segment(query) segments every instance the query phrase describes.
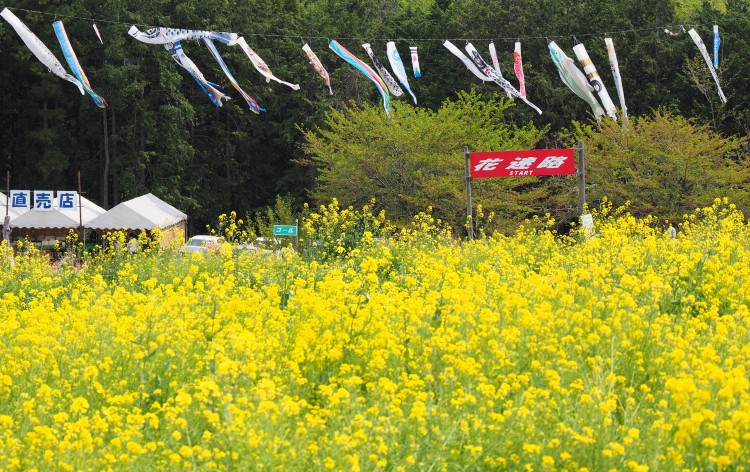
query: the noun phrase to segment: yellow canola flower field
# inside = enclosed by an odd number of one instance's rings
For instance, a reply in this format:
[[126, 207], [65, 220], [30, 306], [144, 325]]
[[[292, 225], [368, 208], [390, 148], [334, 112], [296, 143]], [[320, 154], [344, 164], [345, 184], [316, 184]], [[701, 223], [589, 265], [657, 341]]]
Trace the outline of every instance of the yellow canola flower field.
[[453, 240], [424, 214], [410, 228], [383, 239], [366, 234], [336, 257], [316, 259], [292, 253], [242, 253], [226, 248], [215, 253], [190, 255], [168, 250], [101, 254], [80, 268], [52, 266], [32, 252], [18, 253], [13, 263], [5, 248], [0, 263], [0, 470], [149, 470], [531, 470], [622, 471], [748, 470], [750, 451], [750, 227], [732, 206], [719, 201], [686, 217], [674, 239], [650, 221], [602, 210], [595, 215], [596, 234], [561, 238], [543, 229], [521, 229], [514, 237], [495, 236], [468, 243]]

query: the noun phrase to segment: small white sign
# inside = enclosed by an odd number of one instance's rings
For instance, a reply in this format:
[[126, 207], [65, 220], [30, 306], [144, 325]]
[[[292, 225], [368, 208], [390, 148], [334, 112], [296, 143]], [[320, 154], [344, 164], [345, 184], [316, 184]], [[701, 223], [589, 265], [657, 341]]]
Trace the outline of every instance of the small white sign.
[[63, 210], [72, 210], [78, 207], [78, 203], [77, 192], [73, 191], [58, 191], [57, 194], [56, 205], [58, 209]]
[[31, 207], [31, 190], [10, 190], [10, 208], [17, 210], [29, 210]]
[[580, 218], [582, 227], [586, 236], [589, 236], [594, 233], [594, 224], [592, 214], [583, 214]]
[[54, 191], [41, 190], [34, 190], [34, 204], [33, 208], [38, 211], [54, 211]]

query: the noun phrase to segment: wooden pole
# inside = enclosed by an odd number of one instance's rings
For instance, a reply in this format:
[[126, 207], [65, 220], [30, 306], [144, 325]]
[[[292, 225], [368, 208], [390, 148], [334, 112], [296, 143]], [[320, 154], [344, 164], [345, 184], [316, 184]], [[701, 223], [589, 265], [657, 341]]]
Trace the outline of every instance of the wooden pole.
[[467, 214], [468, 226], [468, 235], [469, 241], [472, 241], [474, 236], [473, 225], [474, 227], [472, 204], [471, 182], [470, 163], [470, 156], [469, 147], [465, 146], [464, 150], [465, 160], [465, 169], [466, 191]]
[[79, 231], [81, 238], [81, 242], [83, 242], [85, 238], [85, 234], [83, 226], [82, 217], [82, 191], [81, 180], [80, 169], [77, 173], [78, 193], [79, 220]]
[[3, 238], [6, 243], [6, 246], [10, 246], [10, 233], [11, 233], [9, 212], [10, 196], [10, 171], [6, 170], [6, 202], [5, 215], [3, 225]]

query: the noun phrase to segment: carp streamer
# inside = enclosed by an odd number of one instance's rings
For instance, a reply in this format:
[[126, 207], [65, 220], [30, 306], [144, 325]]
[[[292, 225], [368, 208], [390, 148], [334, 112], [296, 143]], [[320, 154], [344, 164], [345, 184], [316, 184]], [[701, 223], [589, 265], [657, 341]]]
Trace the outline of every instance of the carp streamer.
[[335, 40], [330, 40], [329, 44], [329, 48], [344, 60], [368, 78], [375, 83], [376, 87], [383, 98], [383, 104], [386, 114], [390, 116], [390, 100], [386, 84], [380, 78], [375, 71], [362, 61], [352, 54], [345, 48]]
[[226, 65], [211, 39], [207, 38], [202, 39], [211, 53], [218, 63], [228, 79], [235, 89], [240, 93], [247, 103], [251, 110], [257, 114], [261, 112], [265, 112], [266, 110], [260, 107], [257, 103], [248, 93], [244, 91], [228, 69]]
[[79, 80], [68, 73], [60, 62], [49, 49], [25, 24], [12, 13], [9, 9], [5, 8], [0, 14], [15, 30], [32, 53], [53, 73], [59, 77], [76, 85], [83, 96], [85, 93], [83, 86]]
[[88, 79], [81, 67], [81, 66], [67, 36], [65, 29], [61, 21], [57, 21], [53, 23], [53, 27], [67, 63], [75, 76], [80, 82], [85, 90], [91, 97], [95, 104], [100, 108], [105, 108], [107, 105], [106, 101], [92, 90]]

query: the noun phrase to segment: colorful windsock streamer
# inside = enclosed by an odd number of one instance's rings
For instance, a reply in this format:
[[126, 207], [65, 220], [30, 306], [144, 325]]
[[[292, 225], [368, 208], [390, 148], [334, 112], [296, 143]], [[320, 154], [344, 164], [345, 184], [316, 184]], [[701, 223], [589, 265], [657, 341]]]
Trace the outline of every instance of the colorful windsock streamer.
[[261, 108], [255, 100], [246, 92], [242, 89], [237, 81], [230, 72], [219, 52], [213, 43], [211, 39], [205, 38], [203, 40], [207, 47], [222, 69], [225, 75], [233, 86], [242, 96], [252, 111], [258, 114], [267, 110]]
[[514, 71], [516, 76], [519, 83], [519, 91], [523, 97], [526, 97], [525, 79], [524, 75], [520, 42], [515, 42], [514, 55]]
[[617, 119], [616, 109], [601, 79], [595, 66], [589, 56], [585, 48], [584, 44], [580, 43], [572, 48], [592, 87], [597, 93], [602, 104], [608, 116], [616, 121]]
[[479, 70], [472, 59], [468, 58], [465, 54], [452, 43], [447, 40], [443, 44], [447, 49], [460, 59], [463, 63], [476, 77], [485, 82], [494, 81], [484, 73]]
[[218, 85], [208, 82], [192, 60], [185, 55], [181, 46], [180, 41], [176, 41], [173, 43], [164, 44], [165, 49], [167, 49], [177, 63], [187, 70], [214, 104], [218, 107], [222, 106], [222, 99], [229, 100], [230, 98], [221, 92]]
[[333, 94], [331, 86], [329, 74], [328, 73], [317, 56], [312, 50], [306, 42], [302, 48], [305, 52], [311, 64], [316, 71], [324, 80], [329, 89], [331, 95]]
[[294, 90], [299, 90], [300, 88], [299, 84], [294, 84], [281, 80], [275, 76], [267, 65], [247, 44], [244, 38], [240, 37], [237, 42], [259, 72], [265, 77], [267, 82], [273, 80], [284, 85], [288, 86]]
[[416, 78], [421, 78], [421, 72], [419, 62], [417, 47], [412, 46], [410, 49], [412, 65], [414, 76]]
[[369, 43], [362, 44], [362, 45], [374, 65], [374, 70], [376, 71], [393, 95], [397, 97], [401, 96], [404, 92], [388, 71], [380, 62], [375, 55]]
[[152, 28], [143, 33], [135, 26], [131, 26], [128, 32], [129, 35], [142, 42], [149, 44], [162, 44], [172, 43], [185, 40], [200, 40], [206, 38], [218, 41], [231, 46], [237, 43], [237, 33], [217, 32], [180, 29], [161, 27]]
[[472, 59], [478, 70], [489, 77], [504, 90], [511, 95], [521, 100], [540, 114], [543, 112], [535, 105], [520, 95], [520, 92], [516, 89], [484, 60], [474, 46], [469, 42], [465, 47], [467, 52]]
[[710, 58], [706, 47], [702, 39], [694, 29], [690, 29], [688, 32], [692, 38], [702, 55], [716, 84], [718, 91], [719, 96], [722, 102], [726, 103], [726, 98], [720, 86], [718, 77], [716, 71]]
[[4, 8], [0, 14], [14, 29], [32, 53], [53, 73], [59, 77], [76, 85], [82, 94], [85, 94], [83, 86], [80, 81], [66, 71], [61, 63], [39, 38], [19, 19], [8, 9]]
[[618, 95], [624, 122], [628, 121], [627, 109], [625, 101], [624, 91], [620, 74], [618, 62], [612, 39], [610, 38], [605, 38], [605, 43], [607, 48], [610, 65], [614, 81]]
[[597, 121], [606, 114], [593, 94], [593, 89], [589, 83], [585, 75], [576, 67], [574, 62], [560, 49], [553, 40], [548, 45], [552, 59], [558, 70], [560, 77], [567, 86], [579, 97], [588, 103], [592, 110]]
[[101, 44], [103, 44], [103, 41], [100, 33], [95, 23], [92, 24], [92, 25], [95, 32]]
[[391, 67], [391, 68], [403, 87], [412, 97], [415, 104], [417, 104], [417, 98], [410, 88], [407, 75], [402, 61], [394, 42], [391, 41], [387, 43], [387, 53]]
[[718, 58], [721, 41], [719, 34], [719, 29], [718, 25], [714, 25], [713, 30], [713, 51], [714, 55], [713, 60], [714, 68], [718, 68], [718, 64], [719, 60]]
[[96, 105], [101, 108], [105, 108], [107, 105], [106, 101], [92, 90], [88, 79], [81, 67], [81, 66], [67, 36], [64, 26], [60, 20], [53, 23], [53, 27], [67, 63], [74, 75], [81, 83], [85, 91], [89, 94]]
[[335, 40], [330, 40], [329, 44], [329, 48], [335, 53], [352, 66], [359, 71], [369, 79], [374, 82], [383, 99], [383, 104], [386, 114], [390, 115], [390, 100], [386, 84], [380, 78], [375, 71], [362, 61], [352, 54], [345, 48]]

